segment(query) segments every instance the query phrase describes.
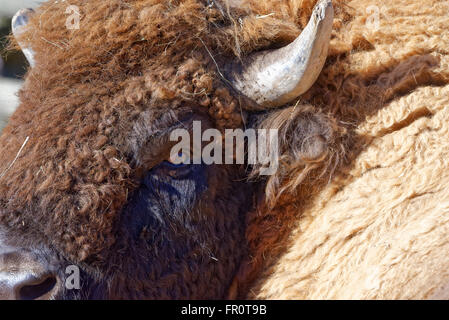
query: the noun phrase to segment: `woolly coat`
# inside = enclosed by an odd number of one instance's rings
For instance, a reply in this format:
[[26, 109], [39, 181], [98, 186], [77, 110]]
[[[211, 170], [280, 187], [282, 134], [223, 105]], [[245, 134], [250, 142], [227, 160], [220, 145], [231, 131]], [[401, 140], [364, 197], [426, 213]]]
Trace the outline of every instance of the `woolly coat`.
[[[362, 1], [334, 1], [336, 14], [328, 60], [316, 84], [299, 100], [279, 111], [300, 118], [302, 113], [323, 115], [332, 124], [326, 130], [326, 156], [312, 162], [289, 151], [292, 141], [287, 139], [282, 148], [284, 159], [280, 172], [267, 182], [267, 201], [248, 214], [246, 236], [250, 252], [244, 261], [230, 290], [230, 297], [274, 298], [428, 298], [435, 294], [449, 277], [448, 237], [449, 177], [447, 119], [449, 70], [447, 18], [449, 4], [444, 1]], [[98, 254], [114, 241], [112, 225], [129, 192], [134, 189], [138, 173], [131, 163], [141, 156], [132, 135], [132, 124], [150, 105], [156, 118], [171, 110], [188, 108], [192, 105], [207, 111], [219, 129], [243, 127], [242, 102], [224, 83], [220, 69], [228, 62], [258, 50], [279, 47], [293, 40], [305, 25], [315, 2], [311, 0], [230, 1], [220, 10], [209, 5], [214, 1], [186, 0], [182, 1], [146, 0], [127, 1], [110, 0], [106, 1], [70, 1], [81, 8], [80, 30], [67, 29], [64, 3], [53, 0], [44, 4], [20, 40], [31, 45], [37, 56], [36, 67], [29, 71], [24, 89], [20, 93], [21, 105], [0, 137], [1, 206], [11, 213], [1, 217], [2, 223], [26, 232], [38, 224], [53, 246], [75, 261], [84, 261]], [[14, 208], [34, 208], [32, 215], [19, 214]], [[15, 158], [25, 140], [27, 145], [19, 157]]]

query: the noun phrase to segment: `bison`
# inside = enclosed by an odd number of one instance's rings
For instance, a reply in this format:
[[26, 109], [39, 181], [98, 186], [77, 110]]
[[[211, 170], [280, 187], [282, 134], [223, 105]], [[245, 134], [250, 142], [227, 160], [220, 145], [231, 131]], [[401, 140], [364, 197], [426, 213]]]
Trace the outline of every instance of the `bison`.
[[[79, 10], [79, 28], [73, 28], [66, 13], [67, 4], [60, 1], [48, 1], [35, 11], [28, 9], [19, 11], [13, 19], [13, 34], [31, 65], [19, 96], [21, 103], [0, 137], [1, 152], [0, 199], [1, 297], [17, 299], [169, 299], [230, 298], [229, 290], [244, 258], [249, 254], [245, 238], [245, 220], [248, 212], [266, 201], [263, 178], [258, 178], [263, 166], [173, 163], [170, 154], [173, 144], [169, 134], [180, 127], [190, 131], [195, 121], [200, 121], [203, 129], [283, 127], [284, 151], [287, 158], [291, 152], [305, 165], [325, 159], [327, 146], [335, 137], [332, 120], [311, 106], [279, 111], [274, 110], [295, 100], [310, 88], [319, 75], [327, 56], [334, 11], [330, 0], [319, 0], [302, 34], [296, 24], [258, 15], [264, 10], [247, 5], [216, 1], [184, 0], [180, 1], [154, 0], [112, 1], [74, 1], [70, 4]], [[280, 175], [270, 177], [270, 201], [274, 197]], [[285, 43], [283, 48], [274, 48], [271, 43], [275, 39]], [[297, 146], [288, 148], [293, 139]], [[269, 21], [271, 31], [264, 30]]]
[[[21, 103], [0, 137], [0, 297], [13, 299], [326, 298], [388, 298], [445, 296], [447, 261], [441, 254], [447, 244], [444, 213], [445, 185], [447, 165], [444, 142], [436, 142], [444, 133], [447, 51], [445, 17], [447, 4], [433, 0], [425, 7], [413, 1], [379, 4], [368, 1], [234, 0], [144, 0], [71, 1], [80, 25], [73, 28], [67, 2], [48, 1], [35, 11], [21, 10], [12, 22], [16, 46], [21, 48], [31, 64], [19, 96]], [[264, 176], [262, 164], [180, 164], [172, 161], [170, 132], [182, 128], [190, 131], [197, 120], [204, 129], [277, 129], [280, 168], [272, 175]], [[404, 18], [415, 14], [419, 29]], [[431, 17], [435, 25], [427, 29]]]

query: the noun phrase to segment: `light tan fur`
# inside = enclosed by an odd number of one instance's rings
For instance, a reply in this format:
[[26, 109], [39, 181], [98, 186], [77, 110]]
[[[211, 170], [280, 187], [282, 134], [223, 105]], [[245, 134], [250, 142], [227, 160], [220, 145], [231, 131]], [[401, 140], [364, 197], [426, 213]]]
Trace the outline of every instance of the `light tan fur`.
[[[362, 50], [352, 49], [345, 60], [346, 74], [340, 88], [328, 97], [341, 111], [356, 106], [360, 109], [351, 119], [360, 149], [349, 156], [349, 164], [321, 190], [309, 193], [313, 198], [303, 211], [298, 212], [291, 235], [286, 242], [286, 249], [274, 264], [266, 266], [263, 275], [252, 289], [249, 297], [276, 299], [387, 299], [449, 298], [449, 199], [449, 86], [447, 82], [449, 70], [449, 30], [448, 26], [449, 2], [429, 0], [375, 1], [358, 0], [347, 3], [357, 11], [353, 19], [345, 28], [341, 39], [334, 39], [332, 48], [336, 51], [343, 50], [345, 39], [360, 39]], [[366, 9], [373, 5], [380, 9], [379, 29], [372, 28], [370, 15], [374, 12]], [[329, 78], [333, 67], [329, 67], [322, 72]]]

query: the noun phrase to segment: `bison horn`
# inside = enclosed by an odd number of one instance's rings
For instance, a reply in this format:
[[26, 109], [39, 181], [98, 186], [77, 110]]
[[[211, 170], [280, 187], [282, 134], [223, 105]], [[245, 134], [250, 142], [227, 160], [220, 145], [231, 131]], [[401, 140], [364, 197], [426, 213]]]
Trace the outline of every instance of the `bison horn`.
[[[34, 12], [34, 10], [32, 9], [20, 9], [15, 15], [12, 20], [12, 29], [13, 35], [17, 38], [18, 35], [24, 31], [24, 27], [28, 24], [29, 18]], [[32, 49], [23, 45], [23, 44], [19, 42], [19, 44], [21, 48], [31, 67], [35, 66], [34, 65], [34, 53]]]
[[234, 88], [263, 107], [279, 107], [295, 99], [308, 90], [317, 79], [324, 65], [327, 55], [331, 34], [334, 13], [331, 0], [319, 0], [306, 27], [298, 38], [291, 44], [283, 48], [256, 53], [244, 59], [241, 64], [232, 66], [227, 75]]

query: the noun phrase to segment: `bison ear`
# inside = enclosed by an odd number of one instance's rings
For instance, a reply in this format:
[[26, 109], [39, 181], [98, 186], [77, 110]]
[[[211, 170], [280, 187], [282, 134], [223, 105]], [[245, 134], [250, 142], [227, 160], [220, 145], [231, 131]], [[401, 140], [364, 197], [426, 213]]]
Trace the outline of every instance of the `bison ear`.
[[[15, 38], [19, 40], [19, 35], [24, 31], [28, 23], [30, 16], [34, 13], [34, 9], [20, 9], [15, 15], [12, 20], [12, 31]], [[18, 42], [23, 52], [31, 67], [34, 67], [35, 63], [33, 50], [31, 48], [24, 45], [19, 41]]]
[[[282, 106], [294, 100], [307, 91], [317, 79], [324, 65], [327, 55], [332, 29], [334, 13], [331, 0], [319, 0], [314, 9], [307, 25], [303, 31], [293, 43], [283, 48], [255, 53], [243, 60], [243, 63], [238, 63], [230, 66], [227, 76], [235, 89], [258, 104], [257, 109], [268, 109]], [[247, 110], [255, 108], [251, 106]]]

